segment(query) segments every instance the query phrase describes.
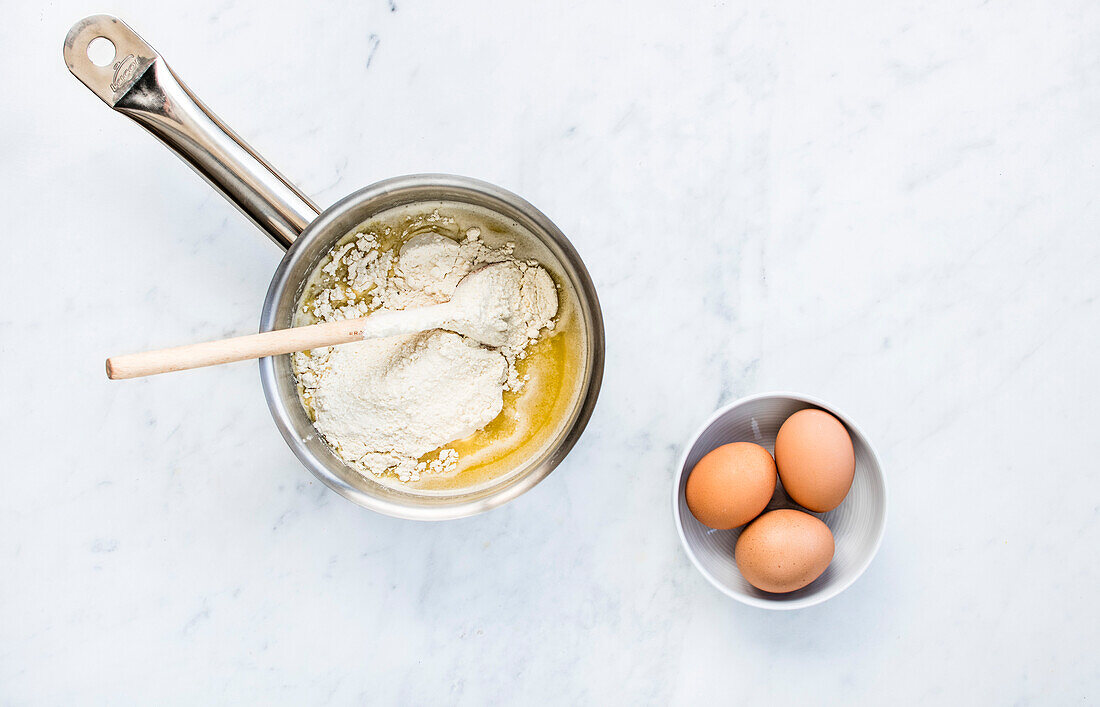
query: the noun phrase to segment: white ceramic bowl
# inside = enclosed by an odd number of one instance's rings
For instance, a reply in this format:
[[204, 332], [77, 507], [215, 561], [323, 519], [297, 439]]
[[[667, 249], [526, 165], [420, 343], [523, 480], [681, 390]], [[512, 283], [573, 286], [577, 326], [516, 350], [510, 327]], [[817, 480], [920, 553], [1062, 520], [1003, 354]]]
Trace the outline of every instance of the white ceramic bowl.
[[[720, 409], [707, 420], [687, 444], [678, 466], [673, 491], [673, 514], [683, 546], [696, 567], [716, 587], [731, 597], [749, 605], [771, 609], [794, 609], [815, 605], [835, 596], [852, 584], [867, 568], [880, 546], [886, 520], [886, 485], [879, 460], [870, 444], [851, 419], [820, 400], [794, 393], [763, 393], [740, 399]], [[706, 453], [723, 444], [746, 441], [760, 444], [774, 454], [774, 443], [780, 426], [791, 414], [805, 408], [820, 408], [837, 417], [848, 429], [854, 446], [856, 466], [852, 487], [844, 501], [836, 509], [824, 514], [814, 514], [827, 524], [834, 536], [835, 552], [832, 562], [822, 575], [808, 586], [788, 594], [774, 594], [756, 589], [742, 577], [734, 560], [734, 547], [742, 529], [714, 530], [698, 522], [688, 508], [685, 498], [685, 486], [691, 470]], [[797, 507], [777, 483], [777, 490], [766, 510]]]

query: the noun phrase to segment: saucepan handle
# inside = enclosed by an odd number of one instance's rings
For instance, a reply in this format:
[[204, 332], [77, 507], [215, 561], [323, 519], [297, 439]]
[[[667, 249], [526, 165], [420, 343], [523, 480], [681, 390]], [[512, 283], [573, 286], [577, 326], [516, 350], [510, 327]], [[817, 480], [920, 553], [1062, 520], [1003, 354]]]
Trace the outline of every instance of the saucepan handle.
[[[66, 37], [63, 51], [66, 64], [73, 74], [113, 109], [129, 117], [146, 129], [179, 156], [285, 250], [319, 213], [319, 208], [213, 114], [178, 78], [158, 53], [120, 19], [106, 15], [96, 15], [84, 19], [74, 25]], [[115, 47], [115, 58], [103, 67], [89, 59], [88, 46], [93, 40], [103, 37]]]

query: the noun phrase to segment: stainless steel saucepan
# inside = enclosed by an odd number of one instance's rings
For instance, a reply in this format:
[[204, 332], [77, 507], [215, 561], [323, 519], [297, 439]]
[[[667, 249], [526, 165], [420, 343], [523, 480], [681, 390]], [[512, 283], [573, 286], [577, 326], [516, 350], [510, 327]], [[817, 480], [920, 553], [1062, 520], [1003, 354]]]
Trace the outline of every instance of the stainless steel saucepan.
[[[593, 410], [601, 384], [604, 355], [604, 330], [599, 302], [589, 274], [571, 243], [545, 215], [519, 196], [493, 185], [461, 176], [431, 174], [396, 177], [369, 186], [347, 196], [323, 211], [217, 118], [176, 76], [159, 54], [120, 19], [99, 14], [80, 21], [67, 33], [63, 53], [69, 70], [109, 106], [140, 124], [194, 169], [287, 252], [274, 275], [264, 303], [259, 329], [265, 331], [292, 326], [292, 317], [310, 274], [336, 243], [363, 222], [394, 207], [434, 202], [449, 202], [487, 209], [532, 234], [549, 257], [544, 264], [558, 276], [565, 297], [573, 298], [583, 328], [585, 347], [580, 389], [559, 433], [539, 454], [487, 484], [459, 491], [421, 492], [383, 484], [364, 477], [342, 461], [317, 434], [300, 401], [289, 355], [260, 359], [260, 374], [267, 402], [280, 432], [302, 464], [332, 489], [361, 506], [395, 517], [429, 520], [451, 519], [475, 514], [503, 504], [534, 486], [557, 466], [578, 440]], [[101, 67], [88, 58], [89, 42], [102, 37], [114, 44], [115, 59]]]

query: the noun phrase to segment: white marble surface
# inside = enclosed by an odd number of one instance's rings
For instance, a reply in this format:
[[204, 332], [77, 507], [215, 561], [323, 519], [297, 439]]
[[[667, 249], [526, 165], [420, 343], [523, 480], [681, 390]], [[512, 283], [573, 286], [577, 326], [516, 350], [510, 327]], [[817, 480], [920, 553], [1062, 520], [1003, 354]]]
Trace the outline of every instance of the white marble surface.
[[[253, 363], [117, 384], [102, 376], [106, 354], [251, 331], [280, 252], [175, 158], [68, 76], [59, 49], [70, 24], [101, 6], [60, 0], [10, 4], [0, 34], [4, 50], [0, 189], [6, 209], [0, 324], [4, 492], [0, 496], [0, 702], [7, 704], [148, 703], [443, 704], [1019, 703], [1080, 705], [1100, 698], [1095, 646], [1100, 629], [1097, 349], [1100, 344], [1100, 6], [1090, 2], [678, 3], [416, 1], [111, 3], [221, 116], [324, 205], [379, 178], [418, 171], [451, 171], [497, 182], [537, 203], [571, 238], [589, 265], [605, 307], [609, 367], [590, 429], [563, 465], [535, 490], [499, 510], [455, 523], [417, 524], [371, 514], [327, 491], [298, 465], [270, 422]], [[668, 502], [674, 461], [686, 437], [720, 403], [769, 388], [801, 391], [825, 398], [860, 421], [884, 459], [892, 496], [887, 532], [879, 557], [852, 589], [818, 608], [775, 614], [732, 603], [694, 571], [677, 542]]]

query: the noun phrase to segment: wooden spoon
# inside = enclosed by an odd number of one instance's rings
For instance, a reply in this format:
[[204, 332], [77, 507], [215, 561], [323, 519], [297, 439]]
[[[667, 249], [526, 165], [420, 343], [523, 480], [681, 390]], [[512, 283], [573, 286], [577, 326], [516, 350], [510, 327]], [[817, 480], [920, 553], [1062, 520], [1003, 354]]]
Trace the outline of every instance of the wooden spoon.
[[411, 334], [433, 329], [444, 329], [462, 334], [490, 346], [502, 346], [508, 341], [508, 333], [520, 315], [520, 279], [517, 267], [510, 263], [499, 263], [486, 266], [469, 274], [458, 284], [450, 301], [442, 304], [397, 311], [379, 311], [363, 318], [336, 321], [272, 331], [227, 339], [113, 357], [106, 359], [106, 370], [109, 379], [126, 379], [301, 351], [369, 339]]

